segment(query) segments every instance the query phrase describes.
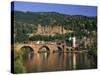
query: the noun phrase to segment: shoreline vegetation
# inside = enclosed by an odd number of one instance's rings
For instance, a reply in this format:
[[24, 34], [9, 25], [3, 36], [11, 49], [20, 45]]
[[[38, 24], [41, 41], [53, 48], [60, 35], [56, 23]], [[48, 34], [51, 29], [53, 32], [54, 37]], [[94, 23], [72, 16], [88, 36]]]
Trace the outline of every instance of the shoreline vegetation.
[[23, 64], [22, 61], [23, 63], [23, 56], [21, 55], [23, 55], [21, 51], [17, 52], [19, 51], [14, 50], [14, 72], [15, 74], [20, 73], [26, 73], [26, 69]]

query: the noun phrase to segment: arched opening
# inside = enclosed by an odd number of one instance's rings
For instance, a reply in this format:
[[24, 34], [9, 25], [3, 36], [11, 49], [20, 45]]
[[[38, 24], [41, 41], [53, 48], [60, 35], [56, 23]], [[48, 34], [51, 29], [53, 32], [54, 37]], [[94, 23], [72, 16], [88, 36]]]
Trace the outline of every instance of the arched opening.
[[73, 51], [72, 47], [70, 50]]
[[71, 48], [66, 48], [66, 51], [73, 51], [73, 49]]
[[28, 46], [23, 46], [21, 49], [22, 55], [24, 60], [25, 59], [31, 59], [32, 58], [34, 54], [34, 49], [33, 51], [32, 47]]
[[39, 48], [38, 52], [41, 60], [43, 62], [47, 60], [50, 54], [50, 48], [49, 50], [48, 46], [41, 46], [43, 47]]
[[58, 48], [58, 52], [63, 52], [62, 48], [60, 47], [56, 47]]
[[66, 48], [66, 51], [70, 51], [69, 48]]
[[46, 46], [41, 46], [43, 47], [39, 48], [38, 53], [49, 53], [50, 51], [50, 49]]
[[57, 46], [57, 47], [53, 52], [53, 53], [57, 52], [61, 53], [59, 52], [63, 52], [63, 49], [61, 47]]

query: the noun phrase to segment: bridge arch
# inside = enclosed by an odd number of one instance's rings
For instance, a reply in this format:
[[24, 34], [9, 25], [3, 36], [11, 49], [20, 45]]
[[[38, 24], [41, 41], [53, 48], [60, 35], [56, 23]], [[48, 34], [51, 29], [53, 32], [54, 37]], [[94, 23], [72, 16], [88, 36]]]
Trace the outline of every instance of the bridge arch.
[[50, 48], [47, 46], [43, 46], [38, 49], [38, 53], [44, 53], [45, 52], [50, 53]]
[[58, 52], [62, 52], [63, 50], [61, 47], [57, 46], [58, 50]]
[[74, 50], [70, 47], [66, 48], [66, 51], [72, 51]]
[[63, 52], [63, 49], [59, 46], [58, 45], [54, 51], [53, 49], [53, 53], [56, 52]]
[[28, 52], [29, 51], [30, 52], [34, 52], [33, 48], [30, 46], [23, 46], [19, 49], [26, 51], [25, 50]]
[[34, 55], [34, 51], [32, 47], [30, 46], [23, 46], [19, 49], [21, 50], [23, 59], [31, 59], [33, 56]]

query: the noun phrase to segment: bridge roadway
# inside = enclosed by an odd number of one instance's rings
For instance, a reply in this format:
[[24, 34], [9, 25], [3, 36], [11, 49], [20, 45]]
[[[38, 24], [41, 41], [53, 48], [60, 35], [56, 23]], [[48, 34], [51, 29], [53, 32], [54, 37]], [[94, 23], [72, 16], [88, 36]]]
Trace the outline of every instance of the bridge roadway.
[[[20, 49], [27, 47], [31, 48], [34, 52], [35, 53], [37, 53], [40, 49], [44, 47], [49, 50], [51, 51], [49, 52], [52, 52], [59, 49], [63, 51], [64, 52], [65, 51], [67, 47], [65, 43], [56, 44], [58, 43], [56, 42], [50, 42], [40, 43], [36, 42], [33, 42], [29, 43], [22, 43], [14, 44], [14, 49], [18, 50], [22, 50]], [[68, 47], [70, 49], [73, 47]]]

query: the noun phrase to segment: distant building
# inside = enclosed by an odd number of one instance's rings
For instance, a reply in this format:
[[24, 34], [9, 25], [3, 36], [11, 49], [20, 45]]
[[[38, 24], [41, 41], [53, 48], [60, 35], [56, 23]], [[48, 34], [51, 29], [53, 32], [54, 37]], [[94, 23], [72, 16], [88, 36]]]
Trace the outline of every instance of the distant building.
[[46, 26], [48, 25], [43, 26], [39, 24], [38, 25], [37, 34], [41, 34], [44, 35], [42, 34], [47, 35], [54, 35], [58, 33], [58, 34], [62, 34], [66, 33], [66, 31], [63, 26], [63, 29], [62, 26]]
[[72, 38], [73, 42], [72, 40], [72, 45], [75, 49], [76, 47], [76, 37], [74, 37]]
[[56, 34], [62, 34], [69, 33], [73, 33], [73, 31], [71, 30], [67, 30], [63, 27], [60, 25], [61, 26], [53, 25], [54, 26], [50, 25], [44, 25], [44, 26], [40, 24], [38, 24], [37, 29], [35, 32], [27, 34], [28, 36], [29, 34], [29, 38], [30, 37], [34, 35], [49, 35], [54, 36]]

